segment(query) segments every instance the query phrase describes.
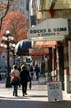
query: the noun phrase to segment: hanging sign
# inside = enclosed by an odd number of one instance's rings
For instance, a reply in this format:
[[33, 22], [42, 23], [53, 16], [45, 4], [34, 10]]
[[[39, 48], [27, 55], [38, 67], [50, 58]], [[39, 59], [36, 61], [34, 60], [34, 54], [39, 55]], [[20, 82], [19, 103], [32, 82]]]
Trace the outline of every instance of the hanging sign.
[[53, 36], [67, 36], [69, 34], [68, 27], [68, 20], [66, 19], [60, 18], [56, 18], [58, 19], [48, 19], [42, 22], [41, 23], [36, 25], [37, 26], [31, 27], [28, 31], [28, 36], [29, 38], [33, 38], [42, 37], [42, 38], [46, 37], [50, 37], [51, 38]]

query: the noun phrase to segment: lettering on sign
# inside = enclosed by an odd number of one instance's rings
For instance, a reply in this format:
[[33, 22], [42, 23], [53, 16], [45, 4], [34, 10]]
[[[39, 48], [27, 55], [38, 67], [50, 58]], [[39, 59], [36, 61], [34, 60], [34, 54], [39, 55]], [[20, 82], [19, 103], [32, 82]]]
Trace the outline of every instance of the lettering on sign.
[[[42, 35], [42, 36], [46, 36], [46, 35], [56, 35], [57, 34], [58, 36], [59, 32], [63, 32], [66, 31], [67, 29], [66, 27], [61, 27], [61, 28], [53, 28], [53, 29], [49, 28], [48, 29], [34, 29], [34, 30], [30, 30], [30, 32], [31, 34], [41, 34], [40, 36]], [[39, 36], [39, 35], [38, 35]]]
[[59, 89], [60, 85], [61, 84], [54, 84], [56, 85], [50, 84], [49, 83], [49, 88], [52, 89]]

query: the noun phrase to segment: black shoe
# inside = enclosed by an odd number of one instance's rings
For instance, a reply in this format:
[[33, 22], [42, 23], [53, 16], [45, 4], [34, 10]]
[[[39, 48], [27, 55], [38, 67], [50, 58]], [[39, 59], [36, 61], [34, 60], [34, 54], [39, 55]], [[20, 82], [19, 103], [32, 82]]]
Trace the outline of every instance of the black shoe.
[[15, 96], [18, 96], [16, 93]]
[[27, 93], [24, 94], [27, 95]]
[[22, 95], [25, 96], [25, 94]]

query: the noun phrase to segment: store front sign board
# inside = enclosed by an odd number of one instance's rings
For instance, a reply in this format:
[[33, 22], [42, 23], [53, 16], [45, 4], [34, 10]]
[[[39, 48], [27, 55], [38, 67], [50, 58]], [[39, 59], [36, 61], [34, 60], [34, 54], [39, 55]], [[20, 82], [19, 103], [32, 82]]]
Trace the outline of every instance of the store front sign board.
[[33, 38], [36, 39], [38, 38], [38, 40], [42, 39], [43, 40], [45, 38], [49, 37], [50, 39], [55, 36], [59, 37], [60, 36], [65, 36], [69, 35], [68, 26], [68, 20], [63, 18], [58, 18], [54, 19], [48, 19], [44, 21], [39, 24], [35, 25], [37, 26], [31, 27], [30, 28], [28, 31], [28, 38], [33, 39]]
[[48, 87], [48, 101], [61, 101], [63, 99], [62, 92], [61, 82], [55, 82], [57, 81], [53, 82], [49, 82], [47, 83]]

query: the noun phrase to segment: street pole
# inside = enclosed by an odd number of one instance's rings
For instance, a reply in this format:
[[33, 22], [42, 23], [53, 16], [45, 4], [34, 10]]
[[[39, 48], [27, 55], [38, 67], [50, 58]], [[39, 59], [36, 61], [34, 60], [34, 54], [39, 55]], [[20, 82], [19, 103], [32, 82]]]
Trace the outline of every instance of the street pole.
[[14, 59], [13, 64], [15, 64], [15, 55], [14, 48], [12, 52], [13, 52], [13, 61]]
[[6, 88], [7, 88], [11, 87], [10, 82], [10, 70], [9, 57], [9, 48], [10, 50], [9, 45], [8, 36], [7, 38], [7, 73], [6, 84]]
[[[1, 46], [6, 48], [7, 52], [7, 70], [6, 83], [6, 88], [7, 88], [11, 87], [10, 80], [10, 70], [11, 72], [10, 63], [10, 57], [9, 53], [12, 47], [15, 47], [15, 44], [13, 44], [14, 39], [11, 35], [9, 30], [8, 29], [2, 38], [3, 39], [2, 42]], [[6, 46], [5, 47], [5, 45], [6, 45]], [[14, 62], [15, 64], [15, 61]]]

